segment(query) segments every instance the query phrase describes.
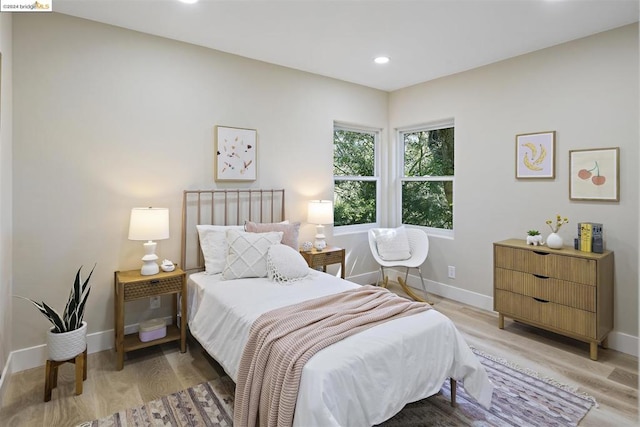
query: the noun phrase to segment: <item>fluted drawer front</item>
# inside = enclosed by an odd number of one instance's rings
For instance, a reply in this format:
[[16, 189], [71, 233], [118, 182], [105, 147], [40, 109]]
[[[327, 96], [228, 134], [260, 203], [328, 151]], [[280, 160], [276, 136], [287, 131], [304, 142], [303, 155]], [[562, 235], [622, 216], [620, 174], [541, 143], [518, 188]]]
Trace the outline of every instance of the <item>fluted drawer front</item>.
[[495, 268], [495, 288], [512, 292], [526, 296], [533, 297], [591, 312], [596, 312], [596, 287], [552, 278], [539, 277], [529, 273], [525, 273], [518, 271]]
[[495, 266], [497, 267], [550, 277], [563, 280], [596, 286], [597, 282], [597, 264], [595, 260], [571, 256], [566, 256], [526, 249], [519, 249], [501, 246], [495, 246]]
[[502, 290], [496, 290], [494, 295], [495, 301], [495, 309], [504, 315], [517, 318], [534, 323], [541, 326], [547, 326], [559, 330], [593, 339], [597, 339], [596, 332], [596, 317], [595, 313], [557, 304], [552, 302], [547, 302], [539, 301], [531, 297], [526, 296]]

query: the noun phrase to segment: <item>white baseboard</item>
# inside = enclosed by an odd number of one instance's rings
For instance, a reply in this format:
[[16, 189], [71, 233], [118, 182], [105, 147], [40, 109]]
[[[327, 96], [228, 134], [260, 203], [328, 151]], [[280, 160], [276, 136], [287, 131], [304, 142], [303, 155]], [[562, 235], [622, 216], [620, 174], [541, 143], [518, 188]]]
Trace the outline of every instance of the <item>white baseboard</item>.
[[[493, 311], [493, 297], [480, 294], [456, 287], [425, 279], [425, 284], [428, 292], [443, 297], [469, 305], [473, 307], [489, 311]], [[637, 357], [639, 354], [639, 341], [638, 337], [613, 330], [608, 335], [608, 347], [617, 351]], [[372, 284], [377, 280], [378, 272], [364, 274], [353, 277], [349, 277], [349, 280], [359, 284]], [[410, 274], [408, 278], [408, 285], [420, 294], [421, 290], [420, 277]], [[402, 271], [396, 273], [403, 275]]]
[[[0, 380], [0, 406], [2, 401], [2, 397], [11, 374], [16, 372], [41, 366], [45, 364], [47, 357], [46, 344], [17, 350], [10, 353]], [[493, 298], [485, 295], [433, 281], [425, 280], [428, 292], [484, 310], [493, 311]], [[638, 348], [639, 342], [638, 337], [626, 334], [613, 330], [609, 335], [608, 344], [610, 348], [633, 356], [638, 357]], [[92, 333], [87, 335], [87, 348], [89, 354], [113, 348], [114, 334], [113, 330]], [[349, 277], [350, 281], [363, 285], [375, 283], [378, 277], [377, 271]], [[408, 284], [417, 291], [421, 291], [420, 280], [418, 276], [409, 275]], [[138, 323], [125, 326], [125, 334], [138, 332]], [[171, 317], [167, 317], [165, 321], [170, 322]]]
[[[47, 358], [47, 348], [46, 344], [18, 350], [11, 352], [5, 369], [9, 374], [45, 365]], [[87, 350], [88, 354], [111, 349], [114, 347], [114, 330], [109, 330], [87, 334]], [[125, 325], [125, 334], [136, 333], [139, 328], [139, 324]], [[171, 316], [165, 318], [165, 322], [169, 323], [173, 320]], [[5, 378], [3, 373], [3, 384]]]

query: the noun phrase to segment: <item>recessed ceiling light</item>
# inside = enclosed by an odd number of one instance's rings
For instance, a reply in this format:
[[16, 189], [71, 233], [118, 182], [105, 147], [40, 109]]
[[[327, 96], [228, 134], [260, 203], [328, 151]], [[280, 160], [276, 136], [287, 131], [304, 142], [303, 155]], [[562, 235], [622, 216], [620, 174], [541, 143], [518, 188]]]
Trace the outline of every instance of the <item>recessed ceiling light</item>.
[[193, 4], [198, 2], [198, 0], [179, 0], [180, 2], [188, 4]]
[[383, 56], [379, 56], [374, 59], [374, 62], [377, 64], [385, 64], [389, 62], [389, 57]]

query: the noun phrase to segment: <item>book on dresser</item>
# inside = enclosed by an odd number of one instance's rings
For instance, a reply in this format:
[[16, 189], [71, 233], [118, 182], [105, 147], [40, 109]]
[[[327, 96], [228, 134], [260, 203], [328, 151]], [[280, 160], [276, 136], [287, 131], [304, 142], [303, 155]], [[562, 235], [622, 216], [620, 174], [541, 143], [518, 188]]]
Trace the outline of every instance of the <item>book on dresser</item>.
[[576, 239], [577, 245], [576, 249], [586, 252], [603, 253], [604, 249], [603, 234], [603, 226], [601, 223], [585, 222], [581, 222], [577, 224], [578, 234], [578, 238]]
[[565, 245], [562, 249], [553, 249], [543, 246], [528, 246], [525, 240], [511, 239], [494, 243], [494, 310], [499, 313], [498, 328], [504, 329], [505, 317], [589, 343], [591, 359], [598, 360], [598, 346], [606, 347], [608, 334], [613, 328], [614, 253], [606, 250], [602, 254], [580, 251]]

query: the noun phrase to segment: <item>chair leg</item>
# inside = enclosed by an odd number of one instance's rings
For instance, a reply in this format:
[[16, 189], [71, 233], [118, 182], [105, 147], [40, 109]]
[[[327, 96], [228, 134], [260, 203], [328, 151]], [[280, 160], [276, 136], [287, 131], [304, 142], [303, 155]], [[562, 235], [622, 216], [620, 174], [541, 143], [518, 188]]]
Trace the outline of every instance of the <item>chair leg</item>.
[[429, 298], [424, 281], [421, 271], [420, 267], [417, 267], [421, 281], [422, 288], [425, 296], [425, 301], [431, 305], [433, 305], [433, 302], [428, 300], [430, 299]]

